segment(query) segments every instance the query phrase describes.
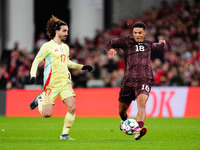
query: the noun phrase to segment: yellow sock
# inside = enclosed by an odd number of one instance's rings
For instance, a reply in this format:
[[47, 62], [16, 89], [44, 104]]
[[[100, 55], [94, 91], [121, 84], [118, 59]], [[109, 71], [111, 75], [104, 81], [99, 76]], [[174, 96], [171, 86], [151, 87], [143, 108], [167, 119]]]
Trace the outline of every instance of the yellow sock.
[[62, 134], [68, 134], [71, 127], [75, 119], [75, 114], [70, 114], [72, 113], [67, 112], [66, 116], [65, 116], [63, 129]]

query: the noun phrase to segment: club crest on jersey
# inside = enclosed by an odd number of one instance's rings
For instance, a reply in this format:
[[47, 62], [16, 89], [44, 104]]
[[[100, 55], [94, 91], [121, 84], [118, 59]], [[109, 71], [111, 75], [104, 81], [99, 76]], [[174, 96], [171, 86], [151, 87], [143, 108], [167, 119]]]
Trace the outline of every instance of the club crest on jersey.
[[63, 48], [62, 47], [60, 48], [61, 52], [63, 52]]
[[57, 49], [55, 49], [54, 52], [59, 52], [59, 50]]

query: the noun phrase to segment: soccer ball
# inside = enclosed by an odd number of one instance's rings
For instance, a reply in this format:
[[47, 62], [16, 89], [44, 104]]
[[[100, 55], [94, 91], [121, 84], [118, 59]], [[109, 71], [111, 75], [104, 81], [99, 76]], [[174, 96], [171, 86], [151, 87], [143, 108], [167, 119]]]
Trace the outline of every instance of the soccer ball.
[[122, 130], [123, 130], [125, 134], [130, 135], [132, 135], [136, 133], [139, 127], [139, 126], [136, 120], [134, 119], [128, 119], [124, 121], [122, 125]]

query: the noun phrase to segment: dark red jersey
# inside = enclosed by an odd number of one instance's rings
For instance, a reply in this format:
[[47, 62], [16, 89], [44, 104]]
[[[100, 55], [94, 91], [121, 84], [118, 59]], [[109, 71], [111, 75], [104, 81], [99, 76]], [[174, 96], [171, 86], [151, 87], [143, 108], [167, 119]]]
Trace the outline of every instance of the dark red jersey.
[[125, 72], [123, 82], [127, 82], [131, 83], [136, 79], [149, 79], [153, 80], [153, 73], [150, 61], [151, 59], [151, 52], [155, 50], [159, 50], [163, 48], [164, 47], [164, 43], [154, 43], [146, 40], [142, 42], [138, 43], [131, 37], [122, 37], [124, 38], [119, 38], [115, 40], [111, 40], [106, 46], [105, 49], [109, 51], [112, 47], [113, 49], [117, 48], [121, 48], [124, 52], [125, 66]]

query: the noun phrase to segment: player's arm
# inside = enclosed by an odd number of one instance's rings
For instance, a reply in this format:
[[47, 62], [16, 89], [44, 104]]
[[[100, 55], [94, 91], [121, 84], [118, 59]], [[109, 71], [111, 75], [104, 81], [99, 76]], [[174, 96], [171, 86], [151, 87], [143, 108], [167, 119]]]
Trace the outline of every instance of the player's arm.
[[66, 44], [66, 48], [67, 52], [66, 50], [67, 60], [67, 67], [71, 69], [81, 70], [85, 70], [92, 71], [93, 70], [92, 66], [88, 65], [83, 65], [75, 63], [69, 59], [69, 48]]
[[72, 69], [81, 70], [83, 67], [83, 65], [72, 62], [74, 61], [68, 60], [68, 63], [67, 64], [68, 68]]
[[159, 42], [157, 43], [153, 43], [152, 45], [152, 49], [155, 50], [159, 50], [163, 48], [165, 46], [166, 42], [165, 40], [159, 40]]
[[88, 65], [83, 65], [75, 63], [70, 60], [69, 59], [67, 65], [68, 63], [68, 68], [73, 69], [81, 70], [85, 70], [92, 71], [93, 70], [92, 66]]
[[108, 56], [109, 58], [113, 58], [117, 53], [118, 52], [114, 49], [117, 48], [123, 48], [125, 46], [126, 42], [125, 43], [125, 38], [117, 38], [119, 39], [112, 40], [108, 43], [106, 44], [105, 49], [106, 50], [108, 51]]
[[47, 55], [47, 50], [45, 50], [44, 46], [42, 46], [35, 58], [32, 64], [30, 72], [30, 78], [31, 76], [30, 80], [30, 84], [34, 84], [36, 81], [36, 74], [39, 63], [42, 62]]

